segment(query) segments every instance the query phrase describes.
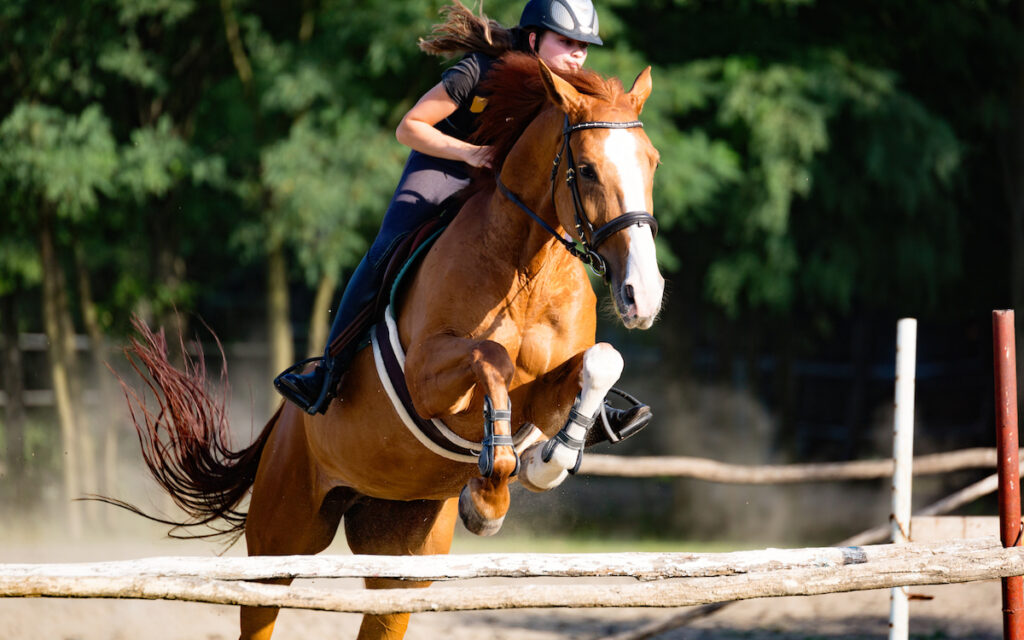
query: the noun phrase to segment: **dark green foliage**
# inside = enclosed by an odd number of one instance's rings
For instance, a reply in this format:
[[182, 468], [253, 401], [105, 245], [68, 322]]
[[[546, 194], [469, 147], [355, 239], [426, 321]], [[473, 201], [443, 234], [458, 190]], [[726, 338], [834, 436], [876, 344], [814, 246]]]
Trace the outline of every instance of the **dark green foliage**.
[[[670, 286], [664, 331], [621, 341], [658, 348], [663, 362], [690, 363], [695, 341], [735, 350], [721, 360], [764, 353], [777, 343], [780, 359], [812, 352], [816, 341], [856, 314], [939, 316], [1007, 304], [1011, 223], [1006, 193], [1024, 177], [1007, 172], [1006, 155], [1021, 152], [1007, 133], [1016, 118], [1010, 98], [1022, 79], [1024, 38], [1014, 20], [1019, 2], [848, 0], [610, 0], [598, 3], [606, 47], [592, 49], [590, 67], [628, 83], [651, 63], [655, 88], [642, 116], [663, 161], [656, 176], [655, 209], [663, 231], [658, 241]], [[44, 210], [55, 213], [56, 241], [69, 276], [73, 244], [82, 250], [102, 328], [113, 336], [127, 330], [129, 313], [201, 312], [226, 339], [249, 338], [263, 328], [263, 267], [269, 248], [283, 245], [297, 302], [292, 319], [305, 326], [308, 302], [318, 281], [342, 281], [372, 239], [407, 152], [392, 136], [397, 121], [449, 64], [418, 52], [415, 39], [428, 33], [444, 0], [324, 0], [320, 2], [129, 0], [42, 3], [8, 0], [0, 4], [0, 266], [0, 295], [18, 295], [22, 331], [39, 332], [38, 225]], [[487, 0], [484, 10], [507, 25], [518, 19], [521, 0]], [[75, 320], [82, 316], [69, 278]]]
[[[699, 271], [705, 298], [731, 315], [765, 309], [781, 316], [808, 305], [842, 314], [855, 303], [883, 307], [908, 300], [914, 308], [935, 309], [959, 292], [976, 251], [962, 228], [979, 215], [968, 208], [979, 187], [993, 189], [991, 144], [1010, 120], [1005, 82], [1019, 61], [1019, 40], [1006, 3], [836, 3], [764, 1], [707, 2], [658, 0], [641, 4], [609, 2], [600, 7], [608, 46], [592, 54], [592, 67], [630, 80], [646, 63], [654, 63], [656, 89], [643, 117], [664, 161], [657, 177], [656, 210], [667, 232], [662, 247], [667, 266]], [[295, 258], [295, 275], [308, 286], [352, 267], [372, 236], [404, 155], [390, 133], [398, 117], [436, 79], [444, 62], [422, 55], [414, 45], [436, 19], [441, 0], [395, 3], [336, 0], [297, 7], [256, 1], [227, 5], [237, 21], [239, 50], [233, 49], [220, 5], [182, 0], [100, 0], [64, 5], [6, 2], [0, 15], [3, 117], [5, 226], [30, 221], [41, 197], [81, 227], [97, 226], [94, 267], [123, 273], [103, 294], [103, 302], [121, 314], [144, 297], [191, 306], [186, 290], [217, 294], [218, 277], [185, 270], [178, 294], [167, 290], [156, 265], [136, 269], [162, 250], [228, 270], [241, 256], [258, 263], [267, 242], [283, 241]], [[32, 283], [31, 252], [12, 227], [5, 235], [4, 280], [20, 273]], [[486, 12], [508, 24], [516, 21], [521, 3], [493, 1]], [[145, 255], [109, 247], [115, 238]], [[196, 234], [207, 225], [224, 231], [222, 235]], [[691, 238], [700, 238], [701, 251], [689, 251]]]

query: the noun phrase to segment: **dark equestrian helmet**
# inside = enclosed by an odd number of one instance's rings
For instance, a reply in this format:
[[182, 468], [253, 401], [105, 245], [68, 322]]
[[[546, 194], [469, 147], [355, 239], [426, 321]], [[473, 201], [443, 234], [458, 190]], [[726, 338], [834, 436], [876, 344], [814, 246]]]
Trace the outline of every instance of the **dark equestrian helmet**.
[[598, 19], [596, 11], [591, 0], [530, 0], [524, 8], [519, 24], [520, 28], [538, 27], [552, 31], [575, 40], [600, 45], [604, 43], [598, 35]]

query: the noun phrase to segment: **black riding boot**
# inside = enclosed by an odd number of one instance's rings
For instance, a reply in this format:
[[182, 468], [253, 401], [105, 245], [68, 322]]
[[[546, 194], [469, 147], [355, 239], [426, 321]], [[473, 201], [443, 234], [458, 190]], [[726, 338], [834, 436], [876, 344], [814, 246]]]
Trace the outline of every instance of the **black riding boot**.
[[[336, 364], [337, 359], [326, 355], [320, 358], [308, 359], [294, 365], [279, 375], [274, 381], [275, 388], [284, 398], [292, 402], [311, 415], [324, 413], [334, 395], [342, 367]], [[316, 366], [310, 371], [303, 373], [296, 371], [313, 361], [317, 362]]]
[[[367, 255], [363, 259], [350, 277], [332, 323], [323, 357], [308, 359], [285, 370], [274, 381], [275, 388], [288, 400], [294, 403], [311, 415], [325, 412], [334, 396], [342, 375], [347, 370], [355, 353], [357, 340], [353, 340], [339, 355], [331, 357], [330, 346], [357, 318], [366, 306], [373, 302], [379, 288], [382, 275], [378, 271], [378, 264]], [[315, 361], [317, 366], [311, 371], [301, 374], [303, 366]]]
[[[348, 367], [354, 351], [353, 346], [347, 347], [341, 354], [332, 357], [329, 353], [331, 343], [347, 326], [347, 320], [343, 320], [342, 315], [338, 313], [331, 328], [324, 357], [305, 359], [282, 372], [274, 381], [275, 388], [283, 397], [295, 404], [311, 415], [325, 413], [336, 392], [341, 376]], [[315, 367], [310, 371], [303, 373], [301, 369], [312, 362], [316, 362]]]
[[587, 435], [585, 446], [590, 446], [603, 442], [617, 443], [641, 431], [653, 419], [653, 414], [649, 406], [641, 402], [629, 394], [613, 387], [610, 393], [619, 396], [632, 405], [625, 409], [620, 409], [611, 405], [606, 397], [602, 411]]

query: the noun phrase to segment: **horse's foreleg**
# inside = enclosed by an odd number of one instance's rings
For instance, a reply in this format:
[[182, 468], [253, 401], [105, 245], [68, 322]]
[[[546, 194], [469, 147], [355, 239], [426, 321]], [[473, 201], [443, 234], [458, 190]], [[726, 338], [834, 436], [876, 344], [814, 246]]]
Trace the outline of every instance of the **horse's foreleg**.
[[[555, 406], [564, 406], [565, 399], [579, 394], [565, 424], [555, 437], [548, 441], [535, 444], [523, 453], [520, 481], [527, 489], [534, 491], [545, 491], [559, 485], [569, 473], [574, 473], [578, 467], [587, 434], [602, 406], [604, 398], [621, 374], [623, 363], [621, 355], [608, 343], [598, 343], [582, 353], [579, 378], [566, 378], [556, 373], [554, 377], [562, 379], [549, 393], [554, 393]], [[544, 402], [544, 398], [534, 398], [533, 403]]]
[[511, 441], [511, 420], [508, 387], [516, 368], [504, 347], [492, 341], [437, 335], [409, 349], [406, 367], [407, 381], [418, 412], [425, 417], [440, 417], [461, 412], [470, 408], [476, 389], [484, 396], [485, 435], [480, 467], [483, 478], [473, 478], [463, 489], [459, 503], [459, 513], [467, 529], [479, 535], [491, 535], [499, 530], [509, 506], [508, 479], [518, 470], [519, 462]]
[[[347, 512], [344, 519], [345, 533], [352, 552], [358, 554], [389, 555], [416, 555], [445, 554], [449, 552], [454, 530], [456, 507], [455, 500], [399, 502], [365, 498]], [[383, 615], [365, 615], [361, 625], [357, 640], [399, 640], [404, 636], [409, 622], [409, 612]], [[367, 578], [364, 582], [369, 589], [392, 588], [420, 588], [429, 586], [431, 582], [420, 582], [389, 579]]]

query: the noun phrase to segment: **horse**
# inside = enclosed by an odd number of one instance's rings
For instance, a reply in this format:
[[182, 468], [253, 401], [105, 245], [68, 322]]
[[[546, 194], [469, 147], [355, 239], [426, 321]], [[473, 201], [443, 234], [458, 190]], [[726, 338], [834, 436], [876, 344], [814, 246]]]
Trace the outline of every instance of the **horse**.
[[[147, 464], [161, 486], [191, 515], [188, 525], [226, 523], [219, 533], [244, 535], [249, 555], [317, 554], [329, 546], [342, 522], [349, 547], [356, 554], [415, 555], [448, 553], [458, 518], [471, 531], [484, 536], [498, 531], [510, 505], [509, 482], [517, 480], [534, 492], [552, 489], [578, 468], [585, 443], [604, 398], [621, 373], [624, 359], [609, 343], [596, 343], [596, 299], [584, 263], [606, 278], [618, 317], [627, 328], [649, 329], [660, 310], [664, 287], [655, 256], [652, 186], [659, 155], [637, 120], [653, 86], [648, 66], [626, 92], [620, 82], [586, 70], [559, 76], [532, 55], [508, 54], [494, 66], [486, 85], [490, 95], [477, 135], [492, 142], [495, 174], [477, 187], [423, 257], [389, 320], [405, 353], [405, 380], [415, 412], [425, 419], [442, 421], [454, 435], [478, 444], [479, 458], [453, 460], [426, 447], [400, 418], [374, 365], [377, 348], [358, 351], [325, 415], [310, 415], [284, 402], [250, 446], [234, 451], [228, 439], [224, 411], [205, 392], [202, 365], [175, 369], [169, 362], [163, 337], [146, 329], [130, 348], [149, 370], [147, 382], [160, 399], [160, 412], [146, 412], [145, 424], [134, 418]], [[400, 640], [408, 627], [410, 614], [364, 615], [358, 639]], [[269, 640], [279, 609], [242, 606], [239, 636], [246, 640]], [[367, 589], [424, 587], [430, 584], [368, 577]], [[513, 439], [512, 425], [524, 425], [534, 436], [523, 441]], [[251, 489], [247, 513], [239, 506]]]

